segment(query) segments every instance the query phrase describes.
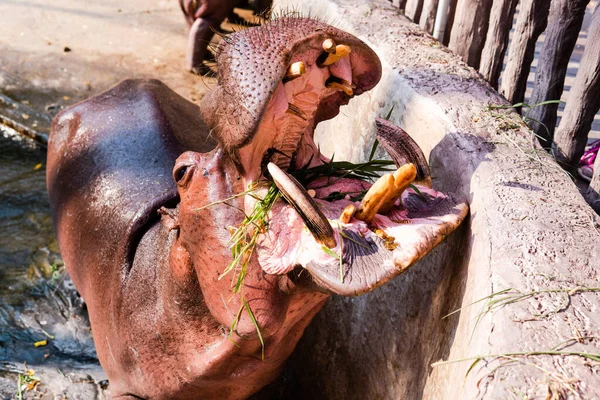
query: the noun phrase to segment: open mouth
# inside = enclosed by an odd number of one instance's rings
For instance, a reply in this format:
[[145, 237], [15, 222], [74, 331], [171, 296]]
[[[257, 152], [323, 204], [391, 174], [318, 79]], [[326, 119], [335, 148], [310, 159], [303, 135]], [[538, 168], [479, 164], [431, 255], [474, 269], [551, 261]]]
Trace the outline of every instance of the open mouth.
[[[356, 38], [330, 27], [311, 21], [310, 34], [288, 46], [288, 56], [280, 60], [284, 63], [265, 85], [270, 87], [265, 93], [267, 98], [250, 104], [260, 103], [254, 114], [259, 116], [243, 139], [237, 140], [240, 145], [233, 149], [247, 187], [259, 182], [273, 181], [283, 196], [273, 206], [268, 217], [268, 227], [257, 239], [257, 255], [259, 263], [265, 272], [271, 274], [289, 274], [305, 268], [322, 290], [345, 295], [358, 295], [369, 291], [396, 276], [422, 257], [457, 227], [467, 214], [467, 205], [432, 189], [428, 166], [420, 149], [401, 129], [383, 120], [378, 120], [378, 139], [394, 161], [390, 171], [372, 182], [365, 179], [364, 168], [372, 164], [362, 164], [360, 173], [355, 173], [356, 166], [349, 163], [333, 163], [321, 153], [313, 138], [314, 128], [320, 121], [334, 117], [350, 98], [371, 89], [379, 80], [382, 66], [374, 52]], [[245, 196], [244, 207], [248, 216], [257, 203], [257, 196]], [[259, 91], [246, 94], [251, 97], [261, 95]]]

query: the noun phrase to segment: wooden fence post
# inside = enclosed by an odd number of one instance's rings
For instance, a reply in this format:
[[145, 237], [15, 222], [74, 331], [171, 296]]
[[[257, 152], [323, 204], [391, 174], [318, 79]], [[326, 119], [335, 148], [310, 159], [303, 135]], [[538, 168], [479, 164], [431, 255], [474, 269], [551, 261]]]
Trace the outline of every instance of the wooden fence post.
[[510, 103], [515, 104], [523, 101], [527, 83], [527, 79], [535, 53], [535, 44], [539, 36], [546, 27], [550, 4], [550, 0], [521, 0], [515, 29], [512, 41], [509, 47], [506, 69], [502, 75], [502, 80], [500, 92]]
[[497, 89], [498, 85], [498, 81], [502, 68], [505, 54], [509, 38], [509, 34], [512, 27], [514, 14], [518, 0], [493, 0], [493, 3], [490, 14], [489, 26], [481, 58], [480, 72], [493, 87]]
[[458, 0], [456, 13], [450, 37], [449, 48], [462, 57], [462, 59], [475, 69], [479, 68], [481, 53], [485, 42], [485, 38], [488, 28], [488, 21], [492, 4], [492, 0]]
[[592, 180], [584, 196], [586, 200], [595, 211], [600, 215], [600, 157], [596, 157], [594, 165], [594, 172]]
[[418, 24], [422, 9], [424, 0], [407, 0], [404, 14], [410, 19], [414, 22]]
[[[536, 69], [535, 84], [531, 98], [529, 102], [531, 106], [550, 100], [559, 100], [563, 91], [568, 63], [582, 26], [585, 10], [589, 0], [553, 0], [551, 4], [548, 27], [546, 31], [544, 44], [538, 60], [538, 65]], [[546, 104], [532, 108], [529, 113], [531, 127], [538, 136], [543, 147], [550, 148], [552, 144], [556, 125], [558, 104]]]
[[455, 16], [457, 5], [458, 0], [448, 0], [450, 1], [447, 18], [445, 31], [442, 43], [447, 46], [448, 46], [449, 43]]
[[[600, 1], [596, 6], [591, 20], [584, 52], [574, 83], [569, 93], [563, 116], [555, 135], [556, 156], [559, 161], [572, 171], [576, 168], [579, 161], [584, 152], [589, 132], [595, 115], [600, 108]], [[596, 192], [600, 192], [600, 177], [596, 178], [598, 185]], [[600, 172], [595, 170], [596, 175]]]
[[422, 29], [431, 34], [433, 33], [433, 31], [439, 0], [424, 0], [423, 7], [420, 18], [419, 24]]

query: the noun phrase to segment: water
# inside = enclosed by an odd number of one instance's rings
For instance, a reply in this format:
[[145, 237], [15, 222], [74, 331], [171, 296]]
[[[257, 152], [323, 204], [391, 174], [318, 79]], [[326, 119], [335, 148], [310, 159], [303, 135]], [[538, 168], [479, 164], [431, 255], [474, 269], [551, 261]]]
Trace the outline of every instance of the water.
[[[101, 374], [96, 357], [85, 307], [64, 270], [53, 229], [45, 184], [45, 150], [31, 141], [0, 125], [0, 398], [10, 398], [15, 395], [17, 378], [25, 363], [35, 371], [42, 381], [37, 390], [60, 394], [51, 388], [57, 385], [61, 375], [51, 378], [47, 371], [59, 371], [63, 374], [83, 370]], [[33, 344], [46, 340], [46, 345], [37, 347]]]

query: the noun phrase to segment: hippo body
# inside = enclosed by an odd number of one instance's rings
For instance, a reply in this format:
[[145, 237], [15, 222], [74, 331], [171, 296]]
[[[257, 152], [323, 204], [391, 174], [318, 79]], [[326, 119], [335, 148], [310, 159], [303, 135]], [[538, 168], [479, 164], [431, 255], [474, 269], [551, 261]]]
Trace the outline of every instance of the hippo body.
[[[357, 216], [372, 189], [366, 193], [360, 205], [349, 197], [330, 199], [332, 192], [367, 189], [372, 185], [359, 179], [315, 176], [302, 184], [288, 178], [288, 173], [316, 170], [328, 162], [311, 138], [315, 124], [336, 115], [341, 104], [375, 86], [382, 70], [375, 54], [357, 38], [317, 21], [301, 18], [284, 18], [259, 28], [246, 29], [230, 36], [218, 53], [219, 86], [197, 106], [177, 95], [157, 80], [130, 80], [60, 113], [53, 122], [48, 149], [47, 186], [60, 249], [68, 271], [87, 305], [98, 357], [109, 378], [112, 398], [193, 399], [243, 399], [275, 379], [306, 327], [331, 294], [358, 295], [378, 287], [412, 265], [460, 224], [467, 212], [467, 205], [424, 186], [421, 194], [410, 190], [398, 192], [384, 211], [362, 220]], [[231, 233], [252, 211], [267, 186], [274, 184], [286, 197], [275, 201], [266, 225], [258, 226], [258, 240], [245, 265], [225, 274], [232, 262]], [[401, 129], [379, 120], [380, 140], [397, 164], [422, 163], [424, 157]], [[321, 44], [330, 39], [353, 47], [350, 57], [344, 48], [334, 57], [322, 53]], [[265, 31], [273, 37], [272, 45], [252, 48], [253, 34], [263, 38]], [[303, 73], [290, 74], [288, 66], [304, 60]], [[429, 179], [427, 165], [415, 169], [417, 178]], [[235, 278], [245, 273], [240, 292], [234, 290]], [[313, 188], [315, 199], [311, 200], [302, 185]], [[346, 209], [357, 204], [357, 214], [347, 214]]]
[[233, 9], [237, 7], [251, 7], [255, 13], [259, 13], [267, 11], [271, 5], [271, 0], [256, 0], [249, 3], [248, 0], [179, 0], [179, 4], [189, 28], [188, 43], [186, 57], [186, 69], [197, 74], [202, 74], [209, 71], [202, 63], [208, 54], [207, 48], [215, 32], [219, 31], [221, 23], [228, 17], [231, 19], [234, 14]]

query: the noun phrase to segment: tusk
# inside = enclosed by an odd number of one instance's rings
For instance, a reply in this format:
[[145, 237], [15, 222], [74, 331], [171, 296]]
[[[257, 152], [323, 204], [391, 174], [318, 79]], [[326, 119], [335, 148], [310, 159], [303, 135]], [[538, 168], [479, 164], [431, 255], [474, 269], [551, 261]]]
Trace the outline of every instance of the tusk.
[[395, 202], [412, 182], [415, 178], [417, 174], [417, 169], [412, 163], [404, 165], [394, 172], [394, 186], [393, 190], [390, 190], [382, 201], [378, 211], [379, 213], [384, 214], [390, 211]]
[[348, 82], [342, 79], [332, 76], [325, 81], [325, 86], [328, 88], [332, 88], [338, 90], [344, 91], [345, 95], [352, 96], [353, 94], [353, 90], [352, 85]]
[[287, 70], [284, 79], [283, 78], [284, 83], [299, 77], [305, 74], [306, 72], [306, 67], [305, 65], [301, 60], [290, 65]]
[[330, 248], [335, 248], [337, 244], [335, 238], [333, 229], [327, 219], [307, 192], [292, 176], [284, 172], [275, 164], [271, 162], [266, 166], [275, 184], [279, 189], [286, 200], [299, 214], [316, 241]]
[[350, 46], [344, 45], [338, 45], [335, 47], [335, 51], [331, 52], [324, 51], [317, 59], [317, 64], [319, 68], [322, 68], [333, 64], [344, 58], [350, 54], [351, 50]]
[[397, 168], [408, 163], [413, 163], [418, 171], [414, 182], [431, 188], [432, 186], [430, 169], [423, 152], [414, 140], [404, 130], [388, 121], [380, 118], [376, 118], [377, 134], [377, 139], [385, 149], [395, 163]]
[[349, 204], [343, 211], [340, 217], [340, 222], [347, 224], [350, 222], [356, 211], [356, 206], [353, 204]]
[[379, 209], [380, 204], [385, 197], [388, 190], [393, 189], [394, 185], [394, 178], [392, 174], [387, 174], [382, 176], [372, 185], [363, 198], [355, 214], [355, 218], [359, 219], [368, 223], [370, 223]]
[[402, 193], [414, 179], [417, 173], [416, 168], [413, 164], [405, 164], [392, 174], [387, 174], [379, 178], [371, 187], [365, 195], [358, 208], [355, 217], [368, 223], [371, 222], [377, 213], [388, 213]]
[[322, 43], [322, 47], [325, 52], [330, 53], [335, 53], [336, 51], [336, 44], [334, 40], [332, 39], [327, 39]]
[[309, 119], [308, 118], [306, 114], [297, 106], [291, 103], [288, 103], [288, 108], [286, 112], [297, 116], [305, 121]]

